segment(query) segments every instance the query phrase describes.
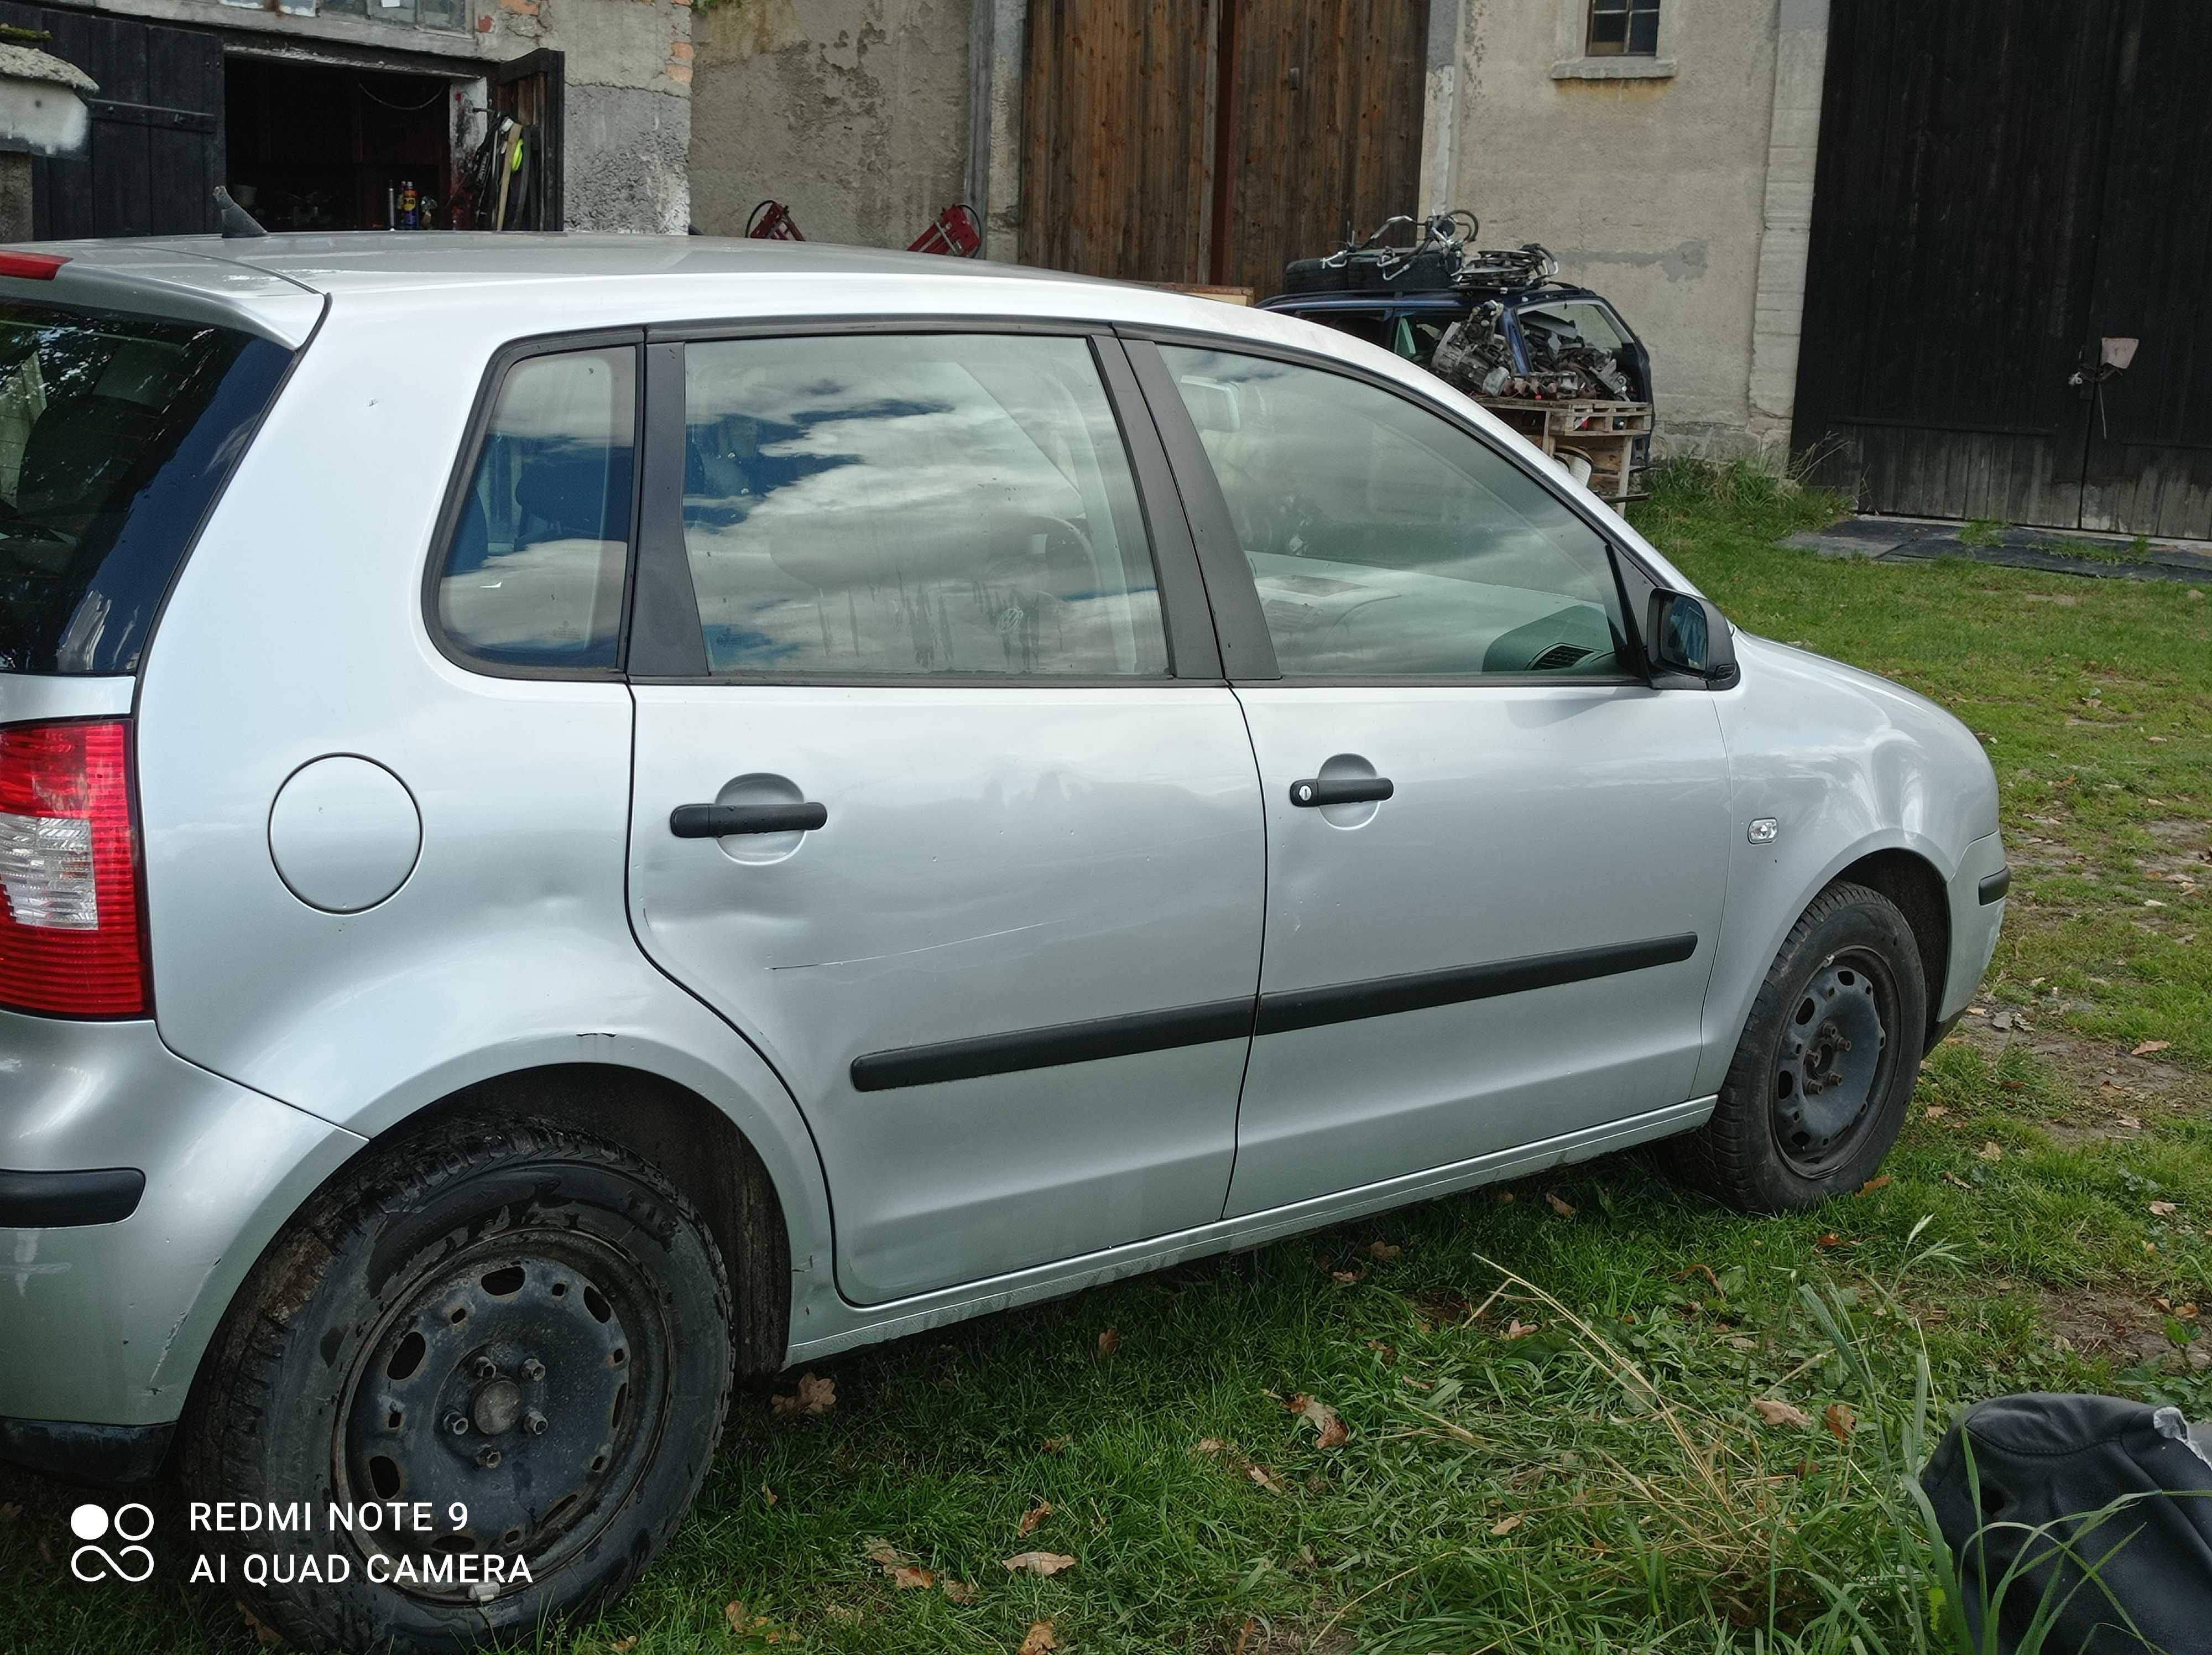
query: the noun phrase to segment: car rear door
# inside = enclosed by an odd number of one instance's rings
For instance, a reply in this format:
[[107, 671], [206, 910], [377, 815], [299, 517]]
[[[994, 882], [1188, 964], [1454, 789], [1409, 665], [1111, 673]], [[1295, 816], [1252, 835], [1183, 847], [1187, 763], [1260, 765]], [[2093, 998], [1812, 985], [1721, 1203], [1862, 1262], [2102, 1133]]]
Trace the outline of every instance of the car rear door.
[[1711, 693], [1654, 688], [1642, 675], [1607, 542], [1552, 485], [1460, 423], [1389, 384], [1294, 357], [1132, 340], [1128, 350], [1176, 467], [1261, 776], [1268, 831], [1267, 916], [1256, 1035], [1241, 1106], [1231, 1217], [1441, 1168], [1535, 1142], [1574, 1147], [1683, 1120], [1700, 1047], [1702, 1001], [1722, 910], [1729, 818], [1725, 755]]
[[848, 1298], [875, 1304], [1218, 1220], [1227, 1187], [1259, 964], [1265, 857], [1257, 778], [1239, 707], [1223, 681], [1186, 526], [1118, 341], [1079, 330], [975, 331], [699, 333], [648, 344], [647, 472], [630, 654], [637, 716], [630, 867], [632, 922], [650, 956], [747, 1036], [789, 1085], [814, 1131], [836, 1213], [837, 1281]]

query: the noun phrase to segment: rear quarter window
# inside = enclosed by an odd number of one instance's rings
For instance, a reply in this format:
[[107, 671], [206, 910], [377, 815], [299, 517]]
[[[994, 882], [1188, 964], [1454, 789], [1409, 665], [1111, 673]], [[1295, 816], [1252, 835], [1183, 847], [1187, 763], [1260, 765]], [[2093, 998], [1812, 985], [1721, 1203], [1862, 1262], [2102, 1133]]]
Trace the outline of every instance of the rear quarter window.
[[241, 331], [194, 322], [60, 307], [0, 302], [0, 672], [121, 675], [136, 672], [158, 610], [209, 510], [277, 388], [292, 352]]

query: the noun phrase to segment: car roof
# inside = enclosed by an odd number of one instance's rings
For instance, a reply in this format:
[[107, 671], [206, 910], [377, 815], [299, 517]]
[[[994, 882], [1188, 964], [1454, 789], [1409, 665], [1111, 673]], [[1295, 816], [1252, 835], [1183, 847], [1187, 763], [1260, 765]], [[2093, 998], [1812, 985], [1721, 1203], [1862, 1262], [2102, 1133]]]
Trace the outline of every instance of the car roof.
[[642, 283], [675, 288], [706, 282], [772, 278], [787, 288], [796, 279], [828, 297], [840, 288], [921, 281], [939, 288], [951, 278], [973, 295], [977, 283], [994, 283], [1008, 313], [1156, 320], [1165, 326], [1194, 326], [1189, 299], [1176, 293], [1037, 268], [822, 243], [726, 238], [576, 234], [373, 231], [239, 238], [209, 236], [40, 243], [21, 249], [67, 259], [52, 281], [0, 278], [0, 296], [125, 305], [131, 296], [191, 314], [208, 311], [296, 345], [314, 326], [295, 313], [319, 299], [432, 291], [486, 296], [507, 289], [519, 307], [526, 304], [526, 287], [562, 284], [565, 309], [586, 289], [605, 283], [608, 324]]

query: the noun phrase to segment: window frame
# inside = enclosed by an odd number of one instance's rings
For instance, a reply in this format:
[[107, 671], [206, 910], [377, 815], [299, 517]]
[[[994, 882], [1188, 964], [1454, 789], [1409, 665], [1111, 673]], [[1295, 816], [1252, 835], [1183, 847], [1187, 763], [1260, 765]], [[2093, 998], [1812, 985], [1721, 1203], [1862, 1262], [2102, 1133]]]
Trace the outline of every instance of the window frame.
[[[1619, 0], [1618, 4], [1607, 6], [1607, 11], [1618, 11], [1623, 19], [1623, 42], [1619, 49], [1601, 47], [1595, 40], [1595, 27], [1602, 0], [1583, 0], [1583, 23], [1581, 43], [1581, 56], [1589, 60], [1656, 60], [1659, 57], [1659, 34], [1665, 14], [1664, 0]], [[1635, 17], [1639, 9], [1648, 10], [1653, 18], [1653, 46], [1648, 51], [1635, 50], [1631, 44]]]
[[[1673, 589], [1591, 509], [1595, 503], [1529, 465], [1471, 419], [1389, 377], [1323, 353], [1267, 341], [1194, 330], [1127, 326], [1119, 328], [1176, 472], [1206, 575], [1224, 659], [1241, 663], [1228, 672], [1229, 683], [1290, 688], [1552, 688], [1659, 687], [1650, 672], [1640, 611], [1630, 595], [1628, 574], [1646, 589]], [[1554, 673], [1314, 675], [1286, 674], [1279, 670], [1249, 563], [1199, 434], [1158, 348], [1162, 345], [1252, 356], [1317, 370], [1370, 386], [1440, 419], [1536, 484], [1596, 535], [1606, 550], [1635, 671], [1571, 678]]]
[[[1121, 342], [1109, 325], [1078, 319], [930, 314], [797, 316], [662, 324], [646, 330], [641, 509], [629, 629], [629, 680], [637, 684], [740, 687], [1124, 689], [1224, 683], [1218, 646], [1175, 473], [1145, 399], [1139, 392]], [[685, 347], [750, 339], [864, 335], [1019, 335], [1078, 339], [1086, 344], [1127, 459], [1147, 541], [1169, 660], [1164, 674], [1107, 675], [977, 673], [718, 672], [708, 670], [683, 522]]]
[[[421, 581], [421, 612], [428, 637], [443, 659], [472, 674], [495, 678], [619, 683], [624, 681], [639, 558], [646, 427], [644, 328], [624, 327], [532, 336], [510, 341], [494, 351], [482, 375], [454, 466], [436, 518]], [[625, 348], [634, 352], [631, 504], [615, 660], [608, 666], [533, 665], [493, 660], [477, 654], [452, 635], [444, 624], [440, 608], [440, 587], [499, 398], [510, 371], [525, 361], [544, 356]]]

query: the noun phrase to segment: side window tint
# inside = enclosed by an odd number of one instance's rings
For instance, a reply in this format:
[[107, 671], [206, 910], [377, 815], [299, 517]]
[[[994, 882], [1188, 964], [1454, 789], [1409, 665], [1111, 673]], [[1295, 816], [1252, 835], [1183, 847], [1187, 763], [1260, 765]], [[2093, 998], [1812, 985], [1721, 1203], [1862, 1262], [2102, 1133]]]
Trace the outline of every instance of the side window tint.
[[1128, 461], [1086, 341], [1062, 337], [837, 335], [694, 344], [686, 348], [684, 532], [709, 663], [717, 674], [1137, 676], [1164, 673], [1168, 659], [1152, 559]]
[[440, 618], [449, 637], [464, 650], [490, 663], [544, 666], [606, 667], [616, 665], [631, 520], [636, 393], [635, 350], [620, 347], [526, 358], [510, 368], [501, 386], [441, 572], [438, 596]]
[[1625, 671], [1626, 636], [1607, 549], [1601, 538], [1540, 483], [1463, 431], [1412, 403], [1359, 380], [1303, 366], [1230, 353], [1162, 348], [1221, 485], [1253, 574], [1279, 665], [1285, 675], [1353, 677], [1543, 673], [1570, 677], [1610, 676]]

